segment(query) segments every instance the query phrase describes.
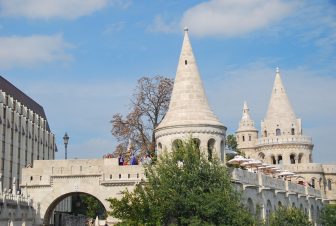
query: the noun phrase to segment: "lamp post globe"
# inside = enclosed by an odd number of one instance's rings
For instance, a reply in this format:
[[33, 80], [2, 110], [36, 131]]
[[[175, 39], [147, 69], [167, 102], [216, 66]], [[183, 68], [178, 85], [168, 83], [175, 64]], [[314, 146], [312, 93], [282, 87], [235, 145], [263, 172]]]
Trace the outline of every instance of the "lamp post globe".
[[65, 159], [67, 159], [67, 147], [69, 139], [69, 136], [67, 134], [66, 132], [63, 138], [65, 149]]

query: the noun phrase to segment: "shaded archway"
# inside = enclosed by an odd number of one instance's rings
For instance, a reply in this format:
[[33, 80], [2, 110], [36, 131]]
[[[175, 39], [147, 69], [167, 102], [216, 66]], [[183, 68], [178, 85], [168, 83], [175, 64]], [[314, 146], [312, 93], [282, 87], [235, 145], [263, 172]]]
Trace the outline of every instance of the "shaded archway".
[[208, 154], [208, 160], [211, 161], [213, 157], [214, 151], [215, 141], [216, 140], [212, 138], [210, 139], [209, 140], [207, 144]]
[[[105, 215], [106, 216], [107, 211], [105, 206], [104, 205], [101, 200], [98, 199], [98, 198], [91, 194], [83, 192], [72, 192], [61, 195], [57, 198], [48, 206], [44, 215], [43, 221], [43, 225], [48, 226], [54, 225], [49, 223], [52, 221], [53, 222], [52, 218], [53, 218], [54, 211], [57, 205], [67, 198], [70, 197], [78, 197], [81, 195], [85, 195], [91, 197], [93, 197], [99, 203], [101, 208], [102, 208], [103, 213], [98, 213], [97, 211], [96, 215], [101, 216]], [[74, 204], [73, 208], [78, 208], [81, 207], [76, 204], [77, 200], [75, 199], [73, 204]]]

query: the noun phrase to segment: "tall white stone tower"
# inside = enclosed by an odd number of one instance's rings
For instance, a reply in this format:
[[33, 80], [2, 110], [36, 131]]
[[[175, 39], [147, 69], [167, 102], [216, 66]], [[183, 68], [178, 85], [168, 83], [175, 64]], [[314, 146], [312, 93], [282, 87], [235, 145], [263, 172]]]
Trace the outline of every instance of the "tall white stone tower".
[[173, 90], [168, 111], [162, 121], [155, 130], [155, 134], [157, 141], [157, 146], [158, 154], [165, 149], [170, 150], [181, 140], [189, 138], [191, 136], [199, 146], [201, 151], [204, 151], [208, 156], [210, 158], [215, 155], [223, 161], [225, 157], [224, 152], [226, 127], [222, 124], [211, 110], [209, 106], [208, 102], [199, 72], [189, 39], [188, 30], [186, 27], [184, 34], [184, 38], [176, 74]]
[[301, 125], [301, 119], [296, 118], [295, 114], [288, 99], [286, 92], [281, 79], [279, 68], [277, 69], [271, 97], [265, 119], [261, 123], [261, 133], [262, 135], [258, 142], [258, 146], [259, 156], [265, 156], [267, 162], [274, 164], [288, 164], [307, 163], [312, 162], [311, 156], [313, 147], [311, 138], [303, 135]]
[[241, 120], [239, 124], [239, 128], [236, 132], [236, 138], [239, 150], [245, 153], [247, 157], [255, 158], [257, 139], [258, 141], [258, 130], [254, 127], [254, 122], [251, 118], [249, 113], [249, 109], [247, 104], [245, 100], [243, 107], [243, 112]]

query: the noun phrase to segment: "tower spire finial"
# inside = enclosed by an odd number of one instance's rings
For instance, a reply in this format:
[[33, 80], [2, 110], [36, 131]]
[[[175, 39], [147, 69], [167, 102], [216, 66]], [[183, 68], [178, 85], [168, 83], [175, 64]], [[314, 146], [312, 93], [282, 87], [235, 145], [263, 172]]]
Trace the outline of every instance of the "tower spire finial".
[[280, 69], [277, 65], [276, 69], [276, 73], [280, 73]]
[[188, 27], [184, 27], [184, 32], [188, 32], [189, 31]]

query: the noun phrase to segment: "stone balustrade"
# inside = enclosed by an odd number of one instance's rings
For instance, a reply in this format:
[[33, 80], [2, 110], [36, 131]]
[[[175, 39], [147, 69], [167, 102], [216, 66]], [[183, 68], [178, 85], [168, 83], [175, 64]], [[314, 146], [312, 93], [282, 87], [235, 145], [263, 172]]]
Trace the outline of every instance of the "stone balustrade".
[[238, 183], [246, 185], [253, 185], [262, 188], [268, 189], [272, 189], [289, 193], [293, 193], [304, 196], [308, 196], [317, 198], [321, 198], [321, 192], [318, 190], [308, 186], [305, 186], [280, 179], [259, 173], [253, 173], [246, 170], [235, 168], [230, 170], [232, 178], [232, 180]]
[[312, 138], [307, 136], [302, 135], [300, 136], [294, 136], [288, 135], [288, 136], [270, 137], [259, 138], [257, 142], [257, 145], [262, 145], [285, 144], [291, 143], [295, 144], [297, 143], [300, 144], [312, 144]]

